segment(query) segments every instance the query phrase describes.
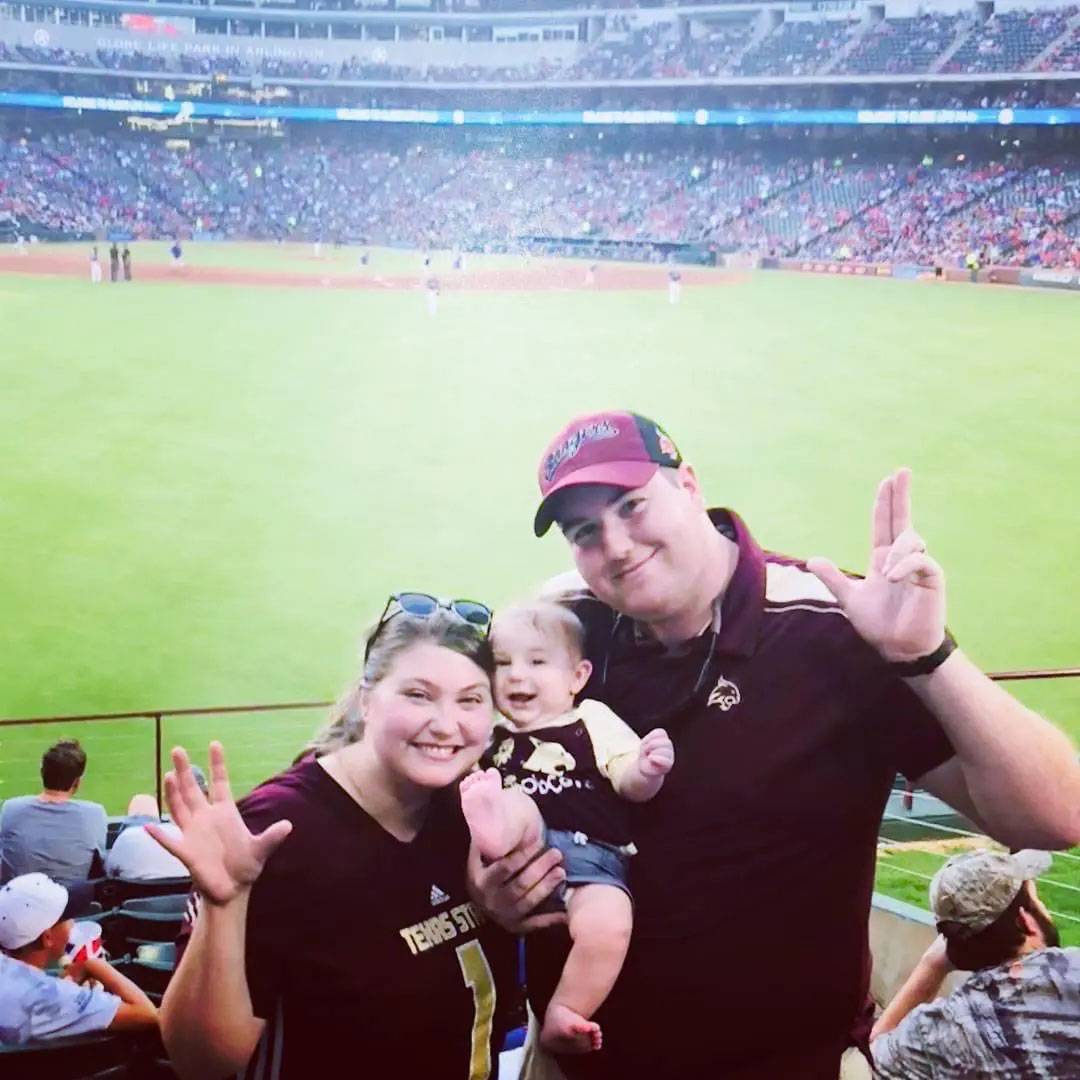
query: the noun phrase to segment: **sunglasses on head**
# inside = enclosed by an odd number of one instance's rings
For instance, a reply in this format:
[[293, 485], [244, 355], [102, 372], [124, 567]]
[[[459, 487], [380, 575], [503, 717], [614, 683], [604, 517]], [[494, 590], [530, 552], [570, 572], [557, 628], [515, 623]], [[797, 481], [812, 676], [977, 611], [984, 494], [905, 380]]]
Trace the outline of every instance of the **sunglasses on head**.
[[420, 592], [393, 593], [388, 599], [376, 627], [365, 648], [364, 658], [366, 662], [372, 647], [383, 627], [396, 615], [403, 614], [416, 618], [430, 618], [441, 610], [448, 611], [483, 635], [488, 634], [493, 616], [492, 610], [482, 603], [465, 599], [447, 599]]

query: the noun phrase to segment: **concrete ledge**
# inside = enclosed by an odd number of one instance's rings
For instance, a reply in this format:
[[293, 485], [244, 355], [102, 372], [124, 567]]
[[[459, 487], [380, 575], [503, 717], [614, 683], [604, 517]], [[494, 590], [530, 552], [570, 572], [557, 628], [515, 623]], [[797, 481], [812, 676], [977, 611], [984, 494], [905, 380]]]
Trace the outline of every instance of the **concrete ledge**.
[[[873, 969], [871, 979], [871, 994], [880, 1007], [886, 1005], [910, 974], [918, 960], [936, 936], [935, 922], [930, 912], [879, 893], [873, 894], [869, 926], [870, 945], [873, 958]], [[942, 988], [942, 996], [949, 994], [966, 978], [967, 973], [960, 972], [949, 975]]]

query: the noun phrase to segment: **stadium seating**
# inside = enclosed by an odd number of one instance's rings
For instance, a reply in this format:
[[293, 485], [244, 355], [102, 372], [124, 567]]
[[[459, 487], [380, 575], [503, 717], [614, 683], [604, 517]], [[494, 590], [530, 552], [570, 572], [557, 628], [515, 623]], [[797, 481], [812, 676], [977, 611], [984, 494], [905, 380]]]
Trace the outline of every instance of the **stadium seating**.
[[836, 69], [836, 73], [855, 74], [886, 73], [917, 73], [929, 71], [934, 60], [943, 53], [956, 37], [959, 27], [964, 20], [963, 16], [933, 13], [909, 18], [893, 18], [880, 21], [870, 29]]
[[924, 264], [960, 265], [968, 251], [982, 251], [993, 263], [1026, 266], [1080, 266], [1080, 251], [1068, 234], [1080, 214], [1080, 170], [1061, 164], [1043, 164], [1024, 167], [1018, 160], [974, 167], [958, 162], [930, 168], [918, 168], [901, 178], [882, 202], [834, 234], [820, 237], [807, 248], [809, 254], [832, 257], [845, 246], [864, 259]]
[[181, 55], [180, 60], [180, 66], [182, 71], [193, 74], [200, 74], [209, 76], [220, 75], [252, 75], [252, 69], [245, 61], [238, 57], [232, 56], [199, 56]]
[[168, 65], [165, 57], [160, 54], [146, 54], [134, 51], [123, 51], [104, 49], [99, 49], [96, 54], [99, 62], [102, 66], [111, 70], [162, 71], [167, 70]]
[[128, 881], [117, 878], [105, 878], [98, 880], [95, 886], [95, 898], [105, 909], [119, 908], [125, 901], [158, 896], [175, 896], [182, 893], [186, 894], [191, 884], [190, 877], [166, 878], [147, 881]]
[[[762, 36], [756, 13], [700, 16], [684, 22], [671, 17], [641, 24], [632, 14], [610, 13], [571, 59], [535, 54], [525, 57], [511, 44], [501, 53], [488, 50], [476, 61], [463, 60], [460, 48], [449, 54], [434, 39], [423, 64], [395, 62], [391, 54], [358, 47], [357, 55], [344, 60], [220, 55], [220, 36], [197, 35], [200, 48], [170, 54], [99, 48], [95, 54], [46, 45], [0, 46], [0, 64], [22, 62], [50, 69], [92, 68], [108, 83], [128, 71], [155, 73], [174, 71], [206, 80], [223, 78], [245, 83], [257, 75], [266, 80], [302, 80], [311, 82], [510, 83], [562, 80], [606, 82], [631, 79], [721, 79], [728, 75], [807, 77], [823, 74], [904, 74], [933, 72], [960, 36], [962, 42], [943, 69], [947, 73], [995, 73], [1027, 70], [1066, 31], [1079, 10], [1076, 6], [1043, 10], [997, 12], [980, 22], [974, 7], [961, 13], [925, 11], [917, 15], [885, 18], [865, 27], [861, 18], [791, 15]], [[1041, 71], [1076, 71], [1076, 40], [1037, 63]]]
[[620, 28], [610, 31], [585, 56], [566, 71], [566, 77], [574, 79], [625, 79], [648, 76], [652, 54], [659, 48], [663, 47], [674, 30], [673, 25], [661, 29], [650, 27], [625, 31]]
[[46, 65], [96, 67], [95, 59], [88, 54], [60, 48], [20, 45], [17, 50], [23, 60], [33, 63]]
[[133, 954], [140, 945], [175, 941], [181, 926], [188, 900], [187, 892], [180, 894], [138, 898], [125, 901], [116, 909], [100, 917], [104, 933], [105, 947], [110, 955], [116, 957]]
[[648, 76], [658, 78], [713, 77], [732, 73], [737, 57], [749, 46], [754, 30], [754, 24], [748, 20], [705, 23], [701, 35], [683, 39], [675, 38], [657, 46], [649, 60], [645, 72]]
[[1049, 56], [1038, 66], [1041, 71], [1059, 71], [1074, 72], [1080, 69], [1080, 28], [1074, 28], [1071, 35]]
[[804, 76], [816, 74], [843, 48], [858, 25], [857, 21], [814, 21], [785, 22], [746, 53], [739, 64], [737, 74], [749, 76], [769, 75]]
[[983, 73], [1025, 70], [1036, 57], [1041, 52], [1065, 31], [1068, 20], [1077, 14], [1077, 7], [1049, 11], [996, 13], [989, 19], [975, 28], [944, 69], [949, 72]]

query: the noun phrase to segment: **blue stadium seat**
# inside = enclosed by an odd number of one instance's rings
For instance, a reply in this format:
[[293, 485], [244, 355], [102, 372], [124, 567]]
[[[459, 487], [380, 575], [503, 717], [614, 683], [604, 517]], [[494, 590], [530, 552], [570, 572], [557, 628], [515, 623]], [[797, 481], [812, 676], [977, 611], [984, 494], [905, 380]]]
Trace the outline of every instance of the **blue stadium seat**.
[[191, 885], [190, 876], [172, 878], [165, 878], [148, 881], [129, 881], [118, 878], [101, 879], [96, 883], [95, 896], [105, 908], [117, 908], [130, 900], [175, 895], [189, 892]]
[[105, 930], [105, 944], [110, 955], [119, 957], [131, 954], [141, 945], [174, 941], [178, 935], [188, 900], [187, 892], [172, 895], [145, 897], [125, 901], [118, 907], [100, 918]]

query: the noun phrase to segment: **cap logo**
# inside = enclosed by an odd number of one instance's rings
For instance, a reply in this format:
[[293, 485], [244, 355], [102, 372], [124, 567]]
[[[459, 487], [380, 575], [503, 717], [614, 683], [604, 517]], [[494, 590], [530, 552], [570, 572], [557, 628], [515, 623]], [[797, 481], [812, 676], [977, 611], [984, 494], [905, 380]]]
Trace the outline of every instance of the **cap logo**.
[[558, 470], [565, 461], [573, 459], [587, 443], [608, 439], [616, 438], [620, 430], [606, 419], [583, 426], [569, 436], [546, 457], [544, 464], [544, 477], [546, 483], [550, 483]]
[[674, 444], [667, 435], [658, 429], [657, 433], [658, 441], [658, 446], [661, 452], [672, 458], [678, 458], [679, 454]]

